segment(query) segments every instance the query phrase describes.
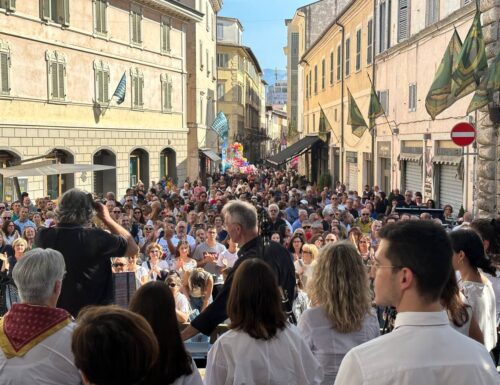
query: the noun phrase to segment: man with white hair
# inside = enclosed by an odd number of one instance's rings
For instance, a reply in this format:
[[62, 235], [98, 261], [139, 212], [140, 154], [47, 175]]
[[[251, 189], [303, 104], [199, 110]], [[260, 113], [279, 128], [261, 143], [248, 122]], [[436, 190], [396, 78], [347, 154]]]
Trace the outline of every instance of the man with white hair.
[[55, 250], [37, 248], [27, 253], [16, 264], [13, 270], [13, 277], [18, 289], [21, 303], [13, 304], [11, 309], [0, 322], [0, 383], [7, 385], [46, 384], [76, 385], [82, 382], [71, 351], [71, 337], [75, 325], [72, 321], [70, 314], [65, 309], [56, 308], [56, 304], [61, 291], [62, 283], [65, 273], [65, 263], [62, 254]]
[[279, 231], [280, 226], [285, 225], [287, 225], [285, 221], [279, 217], [279, 211], [280, 213], [279, 206], [276, 204], [270, 204], [268, 208], [268, 212], [271, 231]]

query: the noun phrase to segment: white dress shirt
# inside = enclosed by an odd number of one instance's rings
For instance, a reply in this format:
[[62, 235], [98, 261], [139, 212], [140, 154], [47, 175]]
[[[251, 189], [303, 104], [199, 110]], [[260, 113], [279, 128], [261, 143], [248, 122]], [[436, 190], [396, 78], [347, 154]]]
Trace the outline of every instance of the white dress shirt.
[[185, 375], [178, 378], [170, 385], [203, 385], [203, 381], [194, 361], [193, 359], [192, 363], [193, 373], [189, 375]]
[[395, 327], [392, 332], [354, 348], [346, 355], [340, 366], [335, 385], [356, 385], [360, 384], [381, 385], [395, 384], [402, 385], [483, 385], [500, 384], [500, 378], [496, 371], [493, 361], [483, 345], [459, 333], [449, 326], [449, 321], [445, 311], [439, 312], [408, 312], [398, 313], [395, 323]]
[[312, 384], [319, 385], [323, 378], [323, 373], [320, 365], [294, 325], [290, 325], [279, 331], [275, 337], [267, 341], [254, 339], [246, 332], [231, 330], [222, 335], [211, 348], [208, 354], [205, 376], [205, 385], [242, 385], [246, 384], [265, 385], [307, 385]]
[[379, 324], [376, 315], [371, 312], [367, 314], [359, 331], [348, 333], [341, 333], [333, 329], [331, 322], [327, 316], [323, 306], [307, 309], [301, 316], [298, 325], [300, 331], [313, 353], [320, 363], [323, 369], [325, 376], [322, 385], [333, 384], [342, 360], [347, 352], [353, 348], [380, 335]]
[[75, 324], [71, 323], [43, 340], [27, 352], [24, 356], [7, 359], [2, 350], [0, 348], [0, 384], [5, 385], [81, 385], [81, 379], [80, 374], [74, 364], [74, 358], [71, 349], [71, 342], [72, 334]]

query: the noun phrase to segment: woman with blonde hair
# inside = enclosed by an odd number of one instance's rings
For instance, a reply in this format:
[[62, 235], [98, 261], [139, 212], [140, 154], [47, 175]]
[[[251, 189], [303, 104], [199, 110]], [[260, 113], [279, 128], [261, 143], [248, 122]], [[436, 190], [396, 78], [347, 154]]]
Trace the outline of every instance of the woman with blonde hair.
[[315, 261], [318, 255], [319, 251], [315, 244], [304, 244], [302, 247], [302, 258], [295, 261], [294, 263], [296, 272], [301, 280], [306, 289], [308, 280], [312, 277], [314, 269], [316, 263]]
[[302, 314], [298, 325], [303, 336], [322, 366], [325, 376], [322, 384], [333, 384], [335, 380], [341, 361], [347, 352], [354, 347], [374, 338], [379, 335], [379, 325], [375, 314], [371, 308], [371, 300], [366, 270], [356, 247], [349, 241], [341, 241], [326, 245], [319, 253], [313, 276], [308, 285], [308, 291], [314, 307], [307, 310]]

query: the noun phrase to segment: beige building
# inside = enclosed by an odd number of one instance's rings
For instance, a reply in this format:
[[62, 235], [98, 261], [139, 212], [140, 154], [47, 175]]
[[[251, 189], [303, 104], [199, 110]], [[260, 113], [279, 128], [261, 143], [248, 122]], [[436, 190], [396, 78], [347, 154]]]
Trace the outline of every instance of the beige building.
[[229, 128], [229, 144], [236, 142], [242, 143], [244, 148], [244, 155], [248, 158], [249, 162], [254, 163], [262, 159], [262, 152], [267, 138], [263, 123], [265, 119], [265, 85], [262, 80], [262, 71], [258, 61], [250, 47], [242, 45], [243, 28], [238, 19], [223, 17], [217, 17], [217, 66], [218, 76], [217, 87], [218, 111], [223, 111], [228, 120]]
[[286, 139], [288, 131], [288, 123], [286, 105], [275, 105], [266, 107], [266, 128], [269, 139], [266, 143], [266, 156], [273, 156], [285, 149], [287, 144]]
[[[384, 118], [377, 119], [376, 156], [376, 182], [385, 192], [397, 187], [403, 190], [420, 191], [425, 199], [435, 199], [438, 208], [451, 203], [455, 216], [462, 205], [467, 210], [472, 210], [474, 205], [475, 155], [462, 156], [462, 148], [452, 144], [450, 133], [453, 126], [460, 122], [475, 122], [474, 114], [468, 117], [466, 113], [472, 94], [462, 98], [432, 121], [425, 108], [425, 100], [438, 66], [452, 36], [455, 26], [463, 42], [471, 24], [475, 10], [474, 2], [464, 5], [462, 0], [439, 1], [435, 0], [396, 3], [381, 0], [377, 2], [376, 55], [375, 83], [385, 109], [390, 128]], [[466, 153], [475, 153], [474, 147], [465, 148]]]
[[[53, 198], [73, 186], [100, 193], [115, 191], [121, 195], [126, 188], [142, 180], [146, 186], [166, 175], [181, 180], [187, 175], [187, 95], [186, 30], [188, 24], [202, 21], [202, 13], [174, 1], [139, 0], [134, 2], [122, 0], [94, 0], [68, 1], [45, 0], [41, 1], [18, 1], [15, 9], [0, 12], [0, 52], [6, 64], [1, 67], [1, 79], [6, 79], [7, 87], [2, 86], [0, 98], [1, 131], [0, 164], [4, 167], [10, 162], [46, 155], [55, 151], [59, 162], [114, 165], [116, 170], [86, 174], [66, 174], [59, 180], [56, 176], [21, 178], [21, 185], [35, 197], [49, 195]], [[126, 77], [125, 101], [119, 105], [110, 101], [123, 73]], [[11, 179], [0, 178], [0, 193], [4, 199], [13, 199]]]
[[188, 176], [193, 180], [199, 176], [204, 180], [208, 173], [215, 171], [219, 164], [219, 146], [217, 134], [210, 127], [216, 117], [217, 105], [216, 91], [217, 83], [216, 54], [216, 21], [217, 13], [222, 9], [223, 0], [182, 0], [183, 3], [203, 14], [203, 20], [198, 23], [191, 23], [187, 25], [187, 71], [189, 75], [187, 81], [187, 124], [189, 129], [188, 140]]

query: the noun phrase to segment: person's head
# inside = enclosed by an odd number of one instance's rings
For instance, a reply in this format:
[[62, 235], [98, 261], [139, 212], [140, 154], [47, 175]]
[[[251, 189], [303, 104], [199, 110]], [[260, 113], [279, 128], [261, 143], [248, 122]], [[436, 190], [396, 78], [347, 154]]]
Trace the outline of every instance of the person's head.
[[81, 190], [76, 188], [72, 188], [63, 194], [56, 210], [56, 214], [57, 222], [61, 224], [70, 224], [85, 225], [91, 220], [93, 213], [93, 202], [89, 195]]
[[[476, 219], [471, 222], [471, 227], [480, 234], [481, 238], [482, 238], [485, 252], [492, 258], [496, 258], [498, 263], [498, 259], [500, 256], [500, 220], [492, 219]], [[464, 219], [465, 221], [465, 214]]]
[[100, 385], [133, 385], [143, 383], [147, 374], [157, 361], [159, 349], [157, 339], [150, 325], [142, 316], [116, 306], [104, 306], [100, 307], [88, 307], [80, 312], [76, 328], [73, 332], [71, 346], [74, 357], [75, 366], [80, 370], [85, 384]]
[[181, 278], [176, 274], [178, 273], [174, 271], [174, 272], [168, 274], [168, 275], [165, 281], [166, 284], [169, 288], [174, 296], [179, 292], [181, 287], [182, 287], [182, 283]]
[[[338, 237], [333, 233], [332, 234], [331, 232], [324, 236], [325, 240], [325, 245], [326, 245], [337, 242], [338, 241]], [[338, 232], [338, 227], [337, 230]]]
[[126, 214], [122, 214], [119, 218], [118, 223], [123, 227], [126, 229], [129, 229], [131, 224], [129, 216]]
[[412, 201], [413, 197], [413, 195], [412, 191], [407, 190], [406, 192], [405, 190], [404, 198], [405, 196], [405, 201], [408, 202]]
[[191, 358], [187, 352], [181, 339], [176, 315], [174, 295], [168, 285], [174, 284], [180, 286], [180, 278], [172, 274], [167, 277], [167, 284], [160, 281], [154, 281], [141, 286], [132, 298], [129, 306], [129, 310], [144, 317], [151, 327], [159, 343], [159, 356], [156, 364], [148, 377], [149, 383], [158, 383], [169, 384], [175, 381], [180, 376], [192, 373]]
[[370, 221], [370, 210], [366, 208], [361, 209], [360, 220], [362, 223], [369, 223]]
[[268, 208], [269, 218], [273, 221], [275, 221], [277, 219], [279, 212], [279, 208], [277, 204], [270, 204]]
[[308, 214], [307, 210], [303, 209], [299, 209], [298, 211], [299, 219], [301, 223], [306, 220], [308, 219]]
[[190, 247], [188, 242], [183, 240], [179, 241], [176, 247], [175, 256], [176, 257], [188, 257], [190, 252]]
[[438, 301], [451, 271], [452, 248], [448, 236], [442, 227], [430, 221], [406, 221], [384, 226], [379, 233], [381, 240], [375, 259], [375, 302], [380, 306], [393, 306], [397, 307], [404, 303], [405, 308], [410, 309], [417, 306], [415, 302], [419, 301], [421, 306], [431, 305]]
[[207, 229], [206, 233], [207, 241], [212, 242], [216, 242], [217, 233], [217, 229], [213, 226], [208, 226]]
[[339, 332], [346, 333], [360, 330], [364, 319], [370, 310], [371, 300], [366, 271], [362, 261], [354, 245], [347, 241], [340, 241], [334, 244], [328, 244], [319, 252], [313, 276], [308, 282], [308, 290], [312, 299], [319, 304], [323, 305], [333, 328]]
[[38, 226], [40, 225], [42, 221], [42, 217], [40, 213], [36, 212], [35, 214], [34, 212], [32, 219], [34, 223]]
[[18, 201], [16, 201], [12, 203], [12, 210], [15, 214], [19, 214], [21, 206], [21, 203]]
[[186, 222], [182, 221], [179, 221], [176, 226], [176, 232], [178, 237], [183, 237], [187, 232], [187, 226]]
[[33, 241], [36, 235], [36, 231], [34, 227], [30, 226], [26, 226], [24, 230], [22, 236], [25, 240], [29, 241]]
[[304, 244], [304, 239], [303, 234], [301, 234], [297, 233], [292, 236], [290, 240], [288, 250], [293, 253], [300, 253]]
[[308, 265], [312, 263], [315, 259], [316, 261], [319, 252], [319, 248], [314, 244], [304, 244], [302, 247], [302, 257], [304, 264]]
[[271, 235], [271, 241], [278, 242], [276, 243], [281, 243], [281, 236], [279, 232], [273, 232]]
[[462, 271], [464, 268], [469, 266], [476, 272], [480, 269], [494, 276], [496, 275], [496, 269], [492, 263], [491, 259], [487, 257], [481, 237], [476, 231], [468, 229], [466, 230], [461, 230], [453, 231], [449, 234], [453, 251], [453, 269]]
[[21, 238], [16, 238], [12, 243], [12, 247], [16, 256], [24, 255], [23, 254], [28, 246], [27, 242], [25, 239]]
[[204, 242], [205, 242], [206, 238], [206, 233], [204, 229], [202, 228], [197, 228], [195, 234], [196, 241], [198, 244]]
[[319, 249], [324, 246], [325, 242], [323, 235], [324, 234], [315, 234], [310, 238], [308, 243], [313, 244]]
[[281, 303], [281, 296], [276, 277], [270, 267], [264, 262], [257, 258], [250, 258], [241, 263], [235, 273], [230, 292], [227, 304], [227, 313], [228, 317], [231, 321], [230, 328], [242, 331], [248, 334], [253, 338], [258, 339], [268, 340], [274, 337], [278, 331], [283, 329], [286, 325], [286, 320]]
[[62, 254], [58, 251], [51, 249], [42, 249], [38, 248], [27, 252], [15, 265], [12, 275], [18, 289], [20, 298], [23, 303], [55, 307], [61, 290], [62, 283], [65, 273], [65, 262]]
[[128, 258], [122, 257], [116, 257], [118, 258], [113, 258], [112, 263], [112, 269], [113, 273], [117, 273], [126, 272], [128, 269], [128, 265], [129, 263]]
[[154, 263], [158, 262], [161, 257], [163, 253], [163, 250], [161, 246], [157, 243], [152, 243], [146, 247], [146, 255], [148, 256], [150, 261]]
[[27, 221], [29, 218], [29, 209], [30, 208], [22, 206], [19, 213], [20, 219], [22, 222]]
[[426, 203], [427, 208], [435, 209], [435, 201], [431, 199], [428, 199]]
[[236, 243], [240, 243], [245, 238], [251, 236], [255, 236], [258, 234], [257, 223], [257, 212], [254, 206], [248, 203], [235, 200], [226, 204], [223, 209], [222, 212], [227, 230], [230, 236]]

